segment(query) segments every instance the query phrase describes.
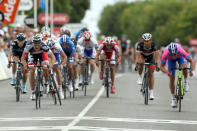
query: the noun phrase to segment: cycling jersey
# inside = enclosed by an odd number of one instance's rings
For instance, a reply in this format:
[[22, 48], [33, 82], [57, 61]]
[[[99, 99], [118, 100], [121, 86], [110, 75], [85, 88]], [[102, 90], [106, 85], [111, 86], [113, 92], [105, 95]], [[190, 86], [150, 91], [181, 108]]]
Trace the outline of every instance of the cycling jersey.
[[22, 56], [22, 54], [27, 43], [27, 41], [25, 41], [23, 46], [21, 47], [18, 46], [18, 43], [15, 39], [11, 45], [10, 50], [12, 51], [13, 55], [14, 56], [18, 56], [19, 58], [20, 60]]
[[143, 56], [146, 56], [153, 55], [156, 50], [157, 52], [157, 47], [156, 43], [152, 42], [151, 43], [150, 48], [146, 48], [143, 42], [141, 42], [137, 44], [136, 52], [141, 52], [139, 53]]
[[[178, 47], [177, 51], [177, 54], [175, 55], [176, 59], [182, 57], [183, 57], [187, 60], [191, 58], [188, 54], [181, 46], [177, 44], [177, 49]], [[171, 56], [168, 50], [168, 48], [167, 46], [164, 50], [161, 61], [161, 63], [165, 64], [168, 59], [174, 59], [172, 55]]]
[[120, 52], [118, 47], [116, 43], [113, 43], [112, 47], [111, 48], [107, 48], [106, 43], [104, 42], [99, 46], [98, 50], [101, 51], [103, 50], [108, 59], [111, 59], [112, 56], [114, 51], [118, 53]]
[[61, 43], [61, 46], [63, 50], [67, 56], [69, 58], [73, 58], [73, 54], [77, 52], [76, 51], [74, 44], [71, 40], [68, 40], [68, 44], [67, 42], [66, 47], [63, 47]]
[[27, 45], [24, 50], [24, 52], [28, 57], [28, 63], [29, 65], [36, 64], [37, 64], [38, 59], [39, 59], [41, 63], [48, 62], [48, 54], [52, 53], [51, 52], [51, 51], [47, 46], [45, 43], [41, 42], [41, 47], [39, 51], [36, 51], [33, 46], [32, 42], [31, 42], [28, 44]]
[[96, 40], [97, 39], [91, 38], [91, 39], [88, 44], [86, 42], [85, 44], [84, 37], [80, 38], [78, 41], [78, 46], [79, 44], [82, 48], [83, 57], [85, 58], [88, 57], [95, 58], [96, 56], [96, 49], [98, 48], [98, 44]]
[[180, 65], [184, 63], [187, 64], [187, 60], [191, 58], [185, 50], [178, 44], [177, 45], [178, 50], [177, 48], [177, 54], [174, 56], [172, 56], [169, 52], [168, 47], [165, 48], [162, 56], [161, 63], [166, 64], [167, 59], [168, 61], [168, 71], [172, 71], [171, 72], [174, 77], [175, 73], [175, 69], [171, 69], [171, 68], [175, 68], [176, 66], [176, 62], [180, 63], [178, 64]]
[[122, 53], [124, 53], [128, 47], [128, 45], [127, 41], [121, 41], [120, 45], [122, 50]]

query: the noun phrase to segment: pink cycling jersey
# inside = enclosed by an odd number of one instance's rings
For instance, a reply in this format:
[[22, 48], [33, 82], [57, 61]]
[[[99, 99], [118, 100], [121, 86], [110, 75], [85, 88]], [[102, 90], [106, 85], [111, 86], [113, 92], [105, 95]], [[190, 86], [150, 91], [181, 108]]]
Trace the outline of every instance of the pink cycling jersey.
[[186, 51], [179, 45], [177, 43], [177, 49], [178, 47], [177, 53], [175, 58], [173, 58], [168, 49], [168, 47], [167, 47], [164, 49], [161, 61], [164, 65], [168, 59], [176, 59], [182, 57], [184, 57], [187, 61], [190, 57]]

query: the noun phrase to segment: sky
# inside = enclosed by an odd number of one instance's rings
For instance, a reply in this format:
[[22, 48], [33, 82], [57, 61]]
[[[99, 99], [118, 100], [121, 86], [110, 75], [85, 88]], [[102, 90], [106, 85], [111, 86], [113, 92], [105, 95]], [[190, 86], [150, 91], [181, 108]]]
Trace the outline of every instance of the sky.
[[87, 26], [94, 35], [97, 35], [95, 34], [99, 33], [98, 22], [100, 18], [101, 13], [105, 6], [110, 5], [112, 5], [116, 3], [116, 2], [123, 1], [132, 2], [137, 0], [90, 0], [90, 9], [86, 11], [86, 13], [84, 17], [81, 22], [84, 24], [88, 25]]

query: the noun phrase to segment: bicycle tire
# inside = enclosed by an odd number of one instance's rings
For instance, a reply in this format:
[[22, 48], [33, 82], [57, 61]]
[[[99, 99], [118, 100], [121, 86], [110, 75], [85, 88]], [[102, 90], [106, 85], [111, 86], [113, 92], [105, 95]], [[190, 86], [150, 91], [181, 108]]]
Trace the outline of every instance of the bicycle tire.
[[145, 86], [144, 84], [145, 88], [145, 96], [144, 94], [145, 101], [144, 101], [146, 106], [147, 104], [148, 106], [148, 91], [149, 85], [148, 74], [145, 74]]
[[106, 74], [105, 81], [106, 91], [106, 95], [108, 99], [109, 97], [109, 79], [108, 81], [109, 74], [109, 68], [106, 68]]
[[37, 82], [35, 94], [36, 96], [36, 109], [40, 108], [41, 106], [40, 93], [41, 93], [40, 90], [40, 85], [41, 85], [40, 81], [39, 77], [40, 79], [40, 75], [38, 72], [37, 77], [36, 82], [37, 80]]
[[182, 91], [181, 84], [182, 86], [181, 80], [179, 80], [179, 85], [178, 96], [179, 102], [178, 100], [179, 104], [179, 112], [181, 112], [181, 103]]
[[16, 92], [16, 102], [20, 101], [21, 85], [21, 81], [20, 83], [22, 77], [21, 76], [20, 72], [18, 70], [17, 72], [17, 77], [15, 86]]
[[[54, 89], [56, 90], [56, 92], [59, 102], [60, 105], [62, 105], [60, 95], [58, 90], [57, 87], [53, 74], [51, 77]], [[55, 93], [54, 96], [55, 94], [56, 103], [57, 105], [57, 101]]]

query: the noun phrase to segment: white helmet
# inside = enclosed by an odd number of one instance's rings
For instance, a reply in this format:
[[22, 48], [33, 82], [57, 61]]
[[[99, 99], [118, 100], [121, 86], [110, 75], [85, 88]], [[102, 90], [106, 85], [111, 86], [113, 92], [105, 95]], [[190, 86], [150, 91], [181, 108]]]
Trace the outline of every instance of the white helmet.
[[149, 33], [144, 33], [142, 36], [142, 40], [145, 41], [151, 41], [152, 39], [152, 35]]
[[105, 41], [106, 45], [112, 45], [114, 41], [112, 38], [113, 37], [108, 37], [110, 36], [106, 37]]

